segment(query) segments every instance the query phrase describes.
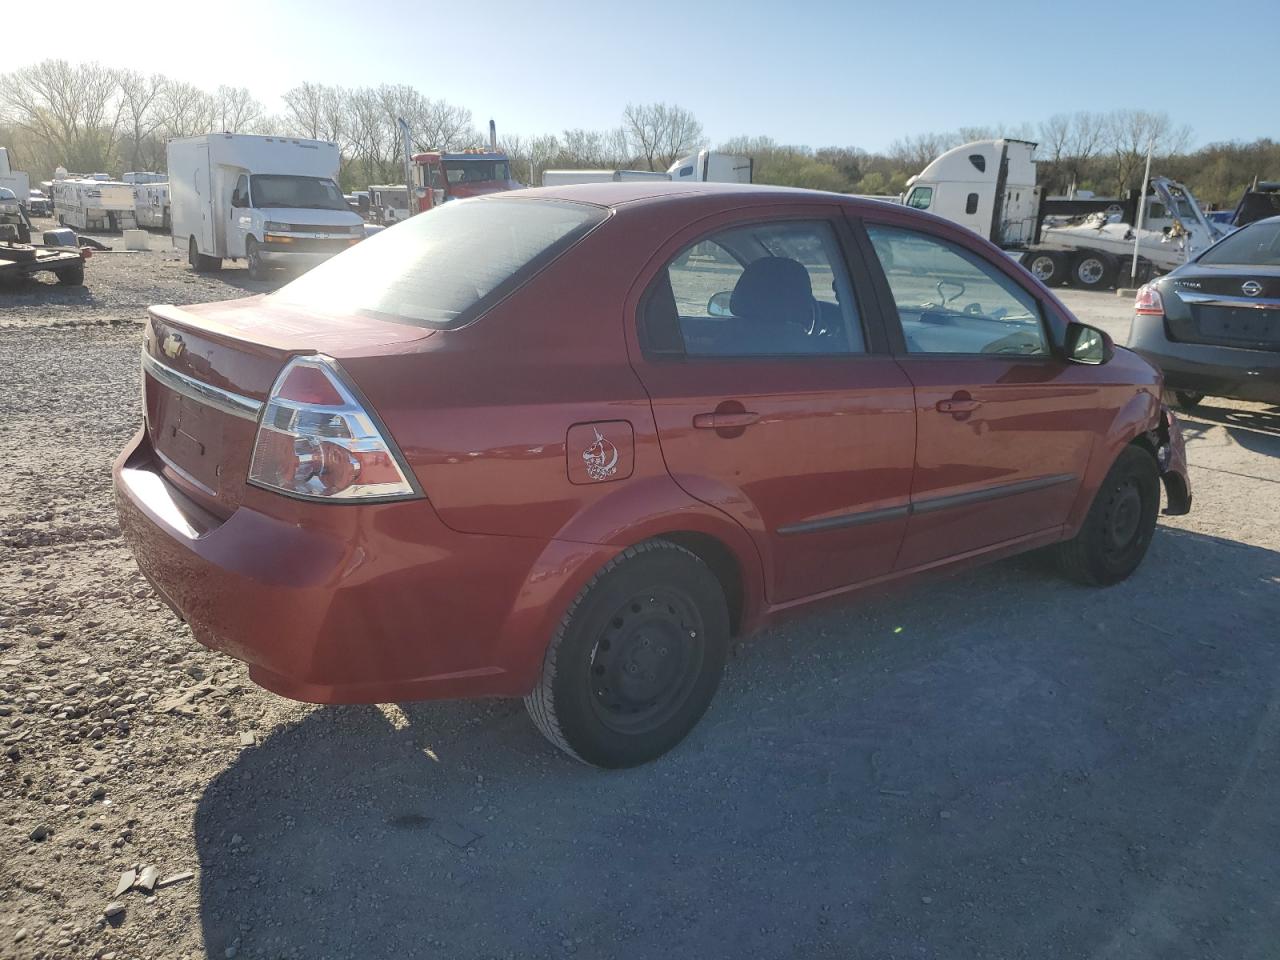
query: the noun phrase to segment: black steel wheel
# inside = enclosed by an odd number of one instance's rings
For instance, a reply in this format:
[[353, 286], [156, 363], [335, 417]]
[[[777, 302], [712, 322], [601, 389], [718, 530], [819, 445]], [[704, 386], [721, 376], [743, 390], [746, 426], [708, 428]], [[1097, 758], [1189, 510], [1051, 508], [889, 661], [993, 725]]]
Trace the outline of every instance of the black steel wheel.
[[540, 731], [561, 750], [588, 764], [613, 768], [634, 766], [658, 758], [682, 740], [706, 711], [721, 676], [729, 638], [729, 621], [724, 592], [714, 573], [693, 553], [673, 543], [656, 539], [625, 550], [593, 578], [575, 599], [546, 651], [540, 682], [524, 702]]
[[1116, 273], [1116, 262], [1106, 253], [1088, 251], [1078, 254], [1072, 263], [1070, 278], [1072, 285], [1078, 288], [1092, 290], [1109, 288], [1113, 284]]
[[1022, 260], [1024, 267], [1046, 286], [1052, 286], [1062, 283], [1065, 266], [1063, 258], [1060, 254], [1045, 252], [1033, 252], [1025, 255]]
[[249, 275], [251, 280], [262, 281], [268, 279], [269, 269], [262, 260], [260, 246], [257, 240], [253, 237], [247, 237], [246, 242], [246, 255]]
[[1063, 572], [1073, 579], [1089, 585], [1104, 586], [1120, 582], [1132, 574], [1143, 560], [1153, 538], [1159, 507], [1159, 472], [1154, 456], [1144, 448], [1130, 444], [1120, 454], [1100, 486], [1084, 522], [1076, 536], [1058, 546], [1058, 561]]

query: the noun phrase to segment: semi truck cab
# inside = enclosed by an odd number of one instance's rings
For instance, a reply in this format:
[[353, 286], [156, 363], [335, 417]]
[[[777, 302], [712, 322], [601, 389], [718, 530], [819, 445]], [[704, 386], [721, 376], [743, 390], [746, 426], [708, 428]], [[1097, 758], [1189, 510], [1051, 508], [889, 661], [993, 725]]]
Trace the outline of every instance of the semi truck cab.
[[509, 157], [504, 153], [493, 151], [466, 151], [459, 153], [433, 152], [412, 155], [412, 166], [414, 181], [413, 213], [425, 211], [450, 200], [521, 188], [522, 184], [511, 178]]

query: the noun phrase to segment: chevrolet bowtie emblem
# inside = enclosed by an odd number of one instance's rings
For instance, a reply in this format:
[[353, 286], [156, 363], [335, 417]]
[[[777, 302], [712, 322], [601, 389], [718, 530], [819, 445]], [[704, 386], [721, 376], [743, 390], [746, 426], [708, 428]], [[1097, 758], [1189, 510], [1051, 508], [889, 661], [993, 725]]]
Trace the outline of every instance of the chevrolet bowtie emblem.
[[164, 338], [161, 345], [162, 352], [170, 359], [175, 359], [181, 355], [185, 347], [184, 341], [180, 335], [173, 333], [168, 333]]

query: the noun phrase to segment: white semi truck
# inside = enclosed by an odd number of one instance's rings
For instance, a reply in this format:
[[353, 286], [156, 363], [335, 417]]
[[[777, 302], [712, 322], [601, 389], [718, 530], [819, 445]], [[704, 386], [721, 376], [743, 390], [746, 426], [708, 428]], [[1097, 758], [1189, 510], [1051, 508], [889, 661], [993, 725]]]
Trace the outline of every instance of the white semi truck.
[[200, 272], [220, 270], [224, 260], [247, 260], [252, 279], [265, 279], [271, 267], [309, 268], [362, 240], [365, 228], [361, 217], [351, 210], [336, 182], [340, 164], [338, 147], [335, 143], [303, 139], [222, 133], [171, 139], [167, 144], [173, 246], [186, 250], [191, 267]]
[[697, 153], [682, 158], [673, 163], [667, 172], [671, 180], [686, 182], [720, 182], [749, 184], [753, 182], [753, 161], [751, 157], [708, 150], [702, 150]]
[[968, 143], [943, 153], [908, 182], [905, 204], [943, 217], [979, 233], [1016, 257], [1045, 284], [1069, 283], [1084, 289], [1105, 289], [1129, 278], [1137, 239], [1139, 278], [1169, 271], [1217, 240], [1217, 235], [1188, 188], [1164, 177], [1152, 178], [1139, 227], [1137, 190], [1125, 199], [1083, 197], [1046, 199], [1036, 181], [1035, 142], [996, 138]]

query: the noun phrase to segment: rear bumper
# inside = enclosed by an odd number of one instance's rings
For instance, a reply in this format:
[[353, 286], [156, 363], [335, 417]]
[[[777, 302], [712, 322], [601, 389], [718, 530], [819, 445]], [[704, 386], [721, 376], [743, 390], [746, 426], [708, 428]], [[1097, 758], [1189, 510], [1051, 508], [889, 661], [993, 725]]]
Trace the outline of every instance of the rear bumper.
[[1134, 316], [1128, 346], [1162, 370], [1167, 388], [1235, 399], [1274, 403], [1280, 403], [1280, 351], [1253, 350], [1215, 345], [1186, 343], [1168, 340], [1161, 316]]
[[604, 548], [527, 538], [459, 534], [444, 526], [425, 499], [367, 505], [307, 503], [248, 487], [243, 504], [225, 521], [205, 516], [162, 477], [144, 430], [140, 431], [114, 465], [114, 479], [121, 530], [144, 574], [202, 644], [247, 662], [253, 681], [286, 697], [318, 703], [366, 703], [437, 698], [522, 695], [533, 688], [558, 607], [605, 561]]

